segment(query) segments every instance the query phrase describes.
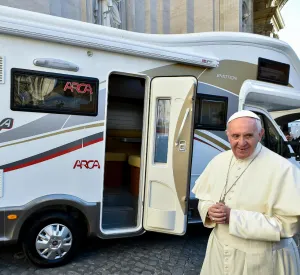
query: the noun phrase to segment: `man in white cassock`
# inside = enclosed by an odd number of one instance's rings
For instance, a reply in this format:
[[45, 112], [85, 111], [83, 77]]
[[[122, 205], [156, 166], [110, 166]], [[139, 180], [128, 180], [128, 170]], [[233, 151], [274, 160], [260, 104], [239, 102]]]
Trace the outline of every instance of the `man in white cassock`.
[[227, 135], [231, 146], [231, 150], [219, 154], [211, 161], [198, 179], [192, 191], [199, 200], [198, 207], [204, 226], [213, 229], [209, 238], [204, 262], [200, 275], [300, 275], [300, 264], [298, 250], [292, 237], [299, 231], [300, 201], [300, 169], [282, 157], [261, 145], [260, 141], [264, 133], [259, 117], [255, 113], [248, 111], [239, 111], [231, 116], [227, 123]]

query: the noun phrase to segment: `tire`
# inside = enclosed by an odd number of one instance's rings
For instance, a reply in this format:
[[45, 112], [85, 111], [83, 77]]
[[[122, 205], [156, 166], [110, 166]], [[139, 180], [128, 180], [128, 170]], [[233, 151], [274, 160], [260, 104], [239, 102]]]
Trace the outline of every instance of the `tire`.
[[54, 212], [45, 214], [40, 218], [33, 221], [24, 233], [22, 241], [23, 250], [26, 256], [34, 265], [45, 268], [55, 267], [67, 264], [69, 262], [73, 259], [79, 249], [80, 241], [83, 236], [83, 231], [77, 221], [71, 216], [61, 212]]

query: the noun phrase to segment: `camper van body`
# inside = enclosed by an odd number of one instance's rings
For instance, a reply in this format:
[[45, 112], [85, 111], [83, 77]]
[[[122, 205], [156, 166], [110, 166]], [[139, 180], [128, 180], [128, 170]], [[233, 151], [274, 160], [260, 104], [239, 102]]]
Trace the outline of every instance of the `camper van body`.
[[[139, 235], [148, 230], [164, 233], [181, 235], [185, 234], [187, 223], [200, 221], [197, 209], [197, 201], [191, 191], [196, 180], [213, 157], [230, 148], [225, 132], [227, 118], [239, 109], [250, 109], [260, 114], [267, 130], [264, 143], [276, 152], [285, 137], [268, 112], [300, 107], [300, 63], [292, 49], [284, 42], [262, 36], [236, 33], [212, 33], [177, 35], [155, 35], [134, 33], [0, 6], [0, 85], [1, 89], [0, 114], [0, 222], [0, 241], [9, 242], [21, 240], [27, 255], [36, 265], [53, 266], [69, 261], [82, 233], [103, 238], [117, 238]], [[289, 72], [283, 71], [283, 79], [288, 79], [288, 85], [258, 80], [259, 58], [278, 62], [285, 68], [289, 65]], [[128, 180], [126, 188], [117, 184], [121, 171]], [[275, 145], [269, 141], [271, 137], [278, 141]], [[289, 160], [295, 161], [292, 155]]]

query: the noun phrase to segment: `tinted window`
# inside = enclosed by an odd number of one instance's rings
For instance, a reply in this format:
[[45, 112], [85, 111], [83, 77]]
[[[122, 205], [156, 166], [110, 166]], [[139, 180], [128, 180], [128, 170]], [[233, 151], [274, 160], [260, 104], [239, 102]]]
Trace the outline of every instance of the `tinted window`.
[[226, 128], [227, 109], [228, 99], [227, 97], [215, 96], [208, 95], [204, 94], [198, 94], [197, 97], [195, 109], [195, 128], [202, 129], [221, 130], [225, 130]]
[[263, 81], [284, 85], [288, 85], [289, 81], [289, 79], [290, 65], [288, 64], [277, 62], [276, 61], [262, 58], [259, 58], [258, 63], [258, 68], [257, 79]]
[[32, 111], [52, 113], [87, 115], [97, 115], [97, 111], [98, 89], [99, 83], [98, 79], [77, 76], [65, 75], [16, 69], [12, 69], [12, 88], [11, 109], [21, 111]]
[[156, 114], [156, 130], [155, 147], [155, 151], [154, 162], [165, 163], [167, 163], [168, 148], [169, 132], [170, 113], [171, 111], [171, 100], [169, 99], [160, 99], [157, 101]]
[[255, 113], [261, 118], [263, 128], [265, 129], [265, 133], [262, 139], [261, 143], [269, 149], [276, 153], [286, 157], [290, 157], [289, 152], [287, 145], [283, 144], [283, 140], [271, 121], [264, 115], [259, 113]]

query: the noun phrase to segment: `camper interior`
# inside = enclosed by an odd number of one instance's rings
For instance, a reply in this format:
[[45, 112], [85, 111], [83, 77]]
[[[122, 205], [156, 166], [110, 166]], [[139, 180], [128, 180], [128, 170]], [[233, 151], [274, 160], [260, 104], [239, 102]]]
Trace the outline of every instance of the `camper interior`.
[[299, 108], [295, 109], [287, 110], [275, 112], [270, 113], [276, 122], [280, 127], [287, 139], [288, 143], [292, 148], [295, 154], [296, 160], [300, 162], [300, 125], [299, 121], [300, 115], [300, 109]]
[[107, 123], [104, 180], [102, 229], [113, 229], [133, 227], [137, 226], [140, 171], [140, 161], [142, 142], [144, 104], [145, 94], [145, 79], [133, 76], [112, 73], [109, 77], [108, 90]]

